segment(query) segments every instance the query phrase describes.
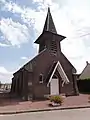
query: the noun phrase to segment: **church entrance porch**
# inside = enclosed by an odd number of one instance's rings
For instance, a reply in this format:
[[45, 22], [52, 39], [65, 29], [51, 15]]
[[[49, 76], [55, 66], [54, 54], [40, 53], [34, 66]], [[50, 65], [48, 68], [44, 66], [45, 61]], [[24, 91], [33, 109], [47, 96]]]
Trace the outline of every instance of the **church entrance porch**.
[[[62, 67], [59, 61], [57, 62], [56, 63], [54, 66], [55, 67], [51, 67], [54, 69], [51, 69], [50, 76], [47, 86], [50, 84], [50, 95], [57, 95], [61, 94], [61, 91], [62, 87], [63, 87], [70, 82], [69, 81], [69, 80]], [[65, 89], [65, 88], [64, 87], [64, 89]]]

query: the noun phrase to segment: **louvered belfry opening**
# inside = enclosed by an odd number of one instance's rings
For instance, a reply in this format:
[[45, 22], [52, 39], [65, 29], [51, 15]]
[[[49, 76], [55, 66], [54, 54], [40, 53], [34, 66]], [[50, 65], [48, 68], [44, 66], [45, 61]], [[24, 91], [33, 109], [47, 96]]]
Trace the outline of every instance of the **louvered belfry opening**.
[[52, 53], [56, 53], [57, 51], [57, 45], [55, 40], [51, 40], [51, 42], [50, 49]]

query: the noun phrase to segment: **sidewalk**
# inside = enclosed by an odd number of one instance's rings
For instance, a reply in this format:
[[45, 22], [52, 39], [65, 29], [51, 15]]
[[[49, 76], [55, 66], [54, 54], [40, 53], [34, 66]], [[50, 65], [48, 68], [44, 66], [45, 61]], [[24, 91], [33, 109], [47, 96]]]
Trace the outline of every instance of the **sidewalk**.
[[16, 101], [12, 101], [6, 105], [2, 106], [2, 103], [0, 106], [0, 114], [14, 114], [18, 113], [31, 112], [45, 111], [58, 110], [71, 109], [86, 108], [90, 108], [90, 103], [88, 101], [88, 96], [90, 95], [85, 95], [81, 94], [78, 96], [73, 96], [65, 98], [64, 103], [63, 102], [62, 106], [58, 107], [49, 107], [50, 100], [49, 102], [49, 100], [43, 101], [33, 102], [29, 101], [23, 102]]

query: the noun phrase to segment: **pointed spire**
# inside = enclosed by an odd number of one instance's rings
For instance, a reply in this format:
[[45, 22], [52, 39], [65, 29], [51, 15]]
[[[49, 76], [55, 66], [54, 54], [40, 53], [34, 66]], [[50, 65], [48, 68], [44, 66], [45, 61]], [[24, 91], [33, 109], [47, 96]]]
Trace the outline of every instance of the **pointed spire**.
[[57, 33], [53, 20], [52, 16], [50, 12], [50, 8], [48, 6], [48, 10], [46, 19], [43, 31], [47, 31], [55, 33]]

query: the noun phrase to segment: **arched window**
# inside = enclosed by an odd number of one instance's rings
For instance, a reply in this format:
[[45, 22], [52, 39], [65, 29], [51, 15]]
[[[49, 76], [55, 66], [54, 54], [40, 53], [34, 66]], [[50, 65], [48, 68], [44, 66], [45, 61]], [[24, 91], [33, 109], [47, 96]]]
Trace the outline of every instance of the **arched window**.
[[39, 83], [43, 83], [43, 74], [40, 74], [39, 77]]

